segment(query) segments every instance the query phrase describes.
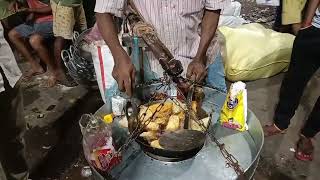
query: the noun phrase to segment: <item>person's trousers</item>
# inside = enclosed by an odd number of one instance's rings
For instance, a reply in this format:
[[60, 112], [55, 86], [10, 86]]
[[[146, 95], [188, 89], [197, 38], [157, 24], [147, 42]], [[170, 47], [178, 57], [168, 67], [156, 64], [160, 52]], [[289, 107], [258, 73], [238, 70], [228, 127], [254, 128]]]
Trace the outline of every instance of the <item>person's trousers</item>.
[[[320, 53], [320, 29], [313, 26], [306, 29], [300, 30], [294, 42], [292, 54], [291, 61], [288, 72], [286, 74], [281, 86], [279, 102], [276, 109], [274, 119], [276, 126], [283, 130], [288, 128], [291, 118], [293, 117], [298, 106], [304, 90], [307, 84], [313, 75], [318, 69], [320, 65], [320, 59], [319, 61]], [[305, 136], [310, 138], [315, 136], [320, 130], [320, 97], [319, 97], [304, 127], [301, 132]]]
[[24, 145], [22, 137], [25, 127], [25, 122], [23, 116], [23, 111], [22, 94], [18, 83], [15, 88], [11, 88], [8, 83], [1, 68], [0, 69], [0, 73], [4, 79], [4, 83], [5, 91], [0, 92], [0, 180], [28, 180], [28, 170], [26, 162], [24, 156]]

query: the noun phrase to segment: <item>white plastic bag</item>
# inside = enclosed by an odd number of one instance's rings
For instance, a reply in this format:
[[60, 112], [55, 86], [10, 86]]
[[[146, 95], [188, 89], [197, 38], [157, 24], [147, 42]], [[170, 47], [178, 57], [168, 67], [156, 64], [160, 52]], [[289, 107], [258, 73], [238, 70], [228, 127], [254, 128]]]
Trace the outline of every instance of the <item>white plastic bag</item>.
[[237, 27], [247, 22], [246, 21], [246, 20], [241, 17], [241, 8], [242, 6], [240, 2], [236, 1], [232, 1], [230, 5], [224, 9], [221, 13], [219, 21], [219, 26]]
[[242, 6], [240, 2], [236, 1], [231, 0], [233, 1], [225, 8], [223, 10], [221, 13], [221, 15], [234, 16], [240, 16], [241, 12], [241, 8]]
[[222, 26], [233, 27], [231, 28], [236, 27], [237, 27], [246, 23], [247, 21], [241, 17], [239, 16], [231, 16], [221, 15], [219, 19], [219, 27]]
[[274, 6], [280, 6], [280, 0], [256, 0], [256, 3], [259, 5]]

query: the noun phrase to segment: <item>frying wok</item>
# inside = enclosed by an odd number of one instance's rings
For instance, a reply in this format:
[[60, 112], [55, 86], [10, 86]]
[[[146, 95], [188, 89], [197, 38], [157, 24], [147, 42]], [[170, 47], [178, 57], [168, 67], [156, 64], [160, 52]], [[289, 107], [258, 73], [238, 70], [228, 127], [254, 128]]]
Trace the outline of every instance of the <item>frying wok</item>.
[[[174, 151], [166, 149], [160, 149], [149, 146], [151, 145], [142, 137], [138, 136], [135, 141], [139, 144], [142, 150], [148, 155], [154, 158], [159, 160], [171, 162], [184, 160], [187, 159], [194, 157], [202, 148], [204, 144], [205, 140], [205, 138], [198, 143], [199, 145], [187, 150], [179, 151]], [[135, 124], [137, 124], [138, 115], [139, 111], [137, 102], [140, 102], [138, 101], [129, 101], [126, 106], [125, 109], [125, 113], [127, 117], [128, 121], [128, 128], [130, 133], [132, 133], [135, 128]], [[200, 111], [200, 113], [202, 117], [207, 115], [207, 114], [204, 110]], [[152, 102], [148, 104], [150, 105], [158, 102]], [[158, 89], [157, 92], [161, 92], [161, 89]], [[149, 97], [144, 96], [147, 100]], [[143, 99], [145, 99], [140, 96], [142, 98], [139, 100]], [[137, 91], [140, 92], [144, 92], [142, 91]]]

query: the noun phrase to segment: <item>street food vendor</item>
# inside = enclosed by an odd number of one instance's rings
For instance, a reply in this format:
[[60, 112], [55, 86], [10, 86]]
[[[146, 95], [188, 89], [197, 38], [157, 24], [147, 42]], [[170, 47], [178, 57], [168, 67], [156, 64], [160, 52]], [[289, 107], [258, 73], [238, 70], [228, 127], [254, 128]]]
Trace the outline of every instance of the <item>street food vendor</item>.
[[[224, 68], [220, 53], [219, 44], [215, 35], [221, 10], [228, 5], [229, 0], [178, 0], [174, 1], [164, 0], [132, 0], [133, 3], [145, 21], [153, 26], [159, 38], [173, 55], [175, 59], [180, 60], [183, 66], [184, 71], [182, 75], [199, 82], [206, 80], [207, 84], [220, 90], [226, 91]], [[109, 47], [114, 58], [115, 65], [113, 71], [113, 76], [117, 82], [120, 90], [127, 93], [130, 97], [132, 94], [132, 89], [136, 70], [130, 58], [119, 42], [116, 28], [112, 16], [123, 17], [125, 8], [128, 2], [125, 0], [97, 0], [95, 9], [97, 21], [100, 31], [105, 41]], [[151, 72], [149, 77], [160, 78], [163, 74], [163, 70], [155, 56], [150, 52], [146, 52], [147, 56], [147, 67], [143, 70]]]

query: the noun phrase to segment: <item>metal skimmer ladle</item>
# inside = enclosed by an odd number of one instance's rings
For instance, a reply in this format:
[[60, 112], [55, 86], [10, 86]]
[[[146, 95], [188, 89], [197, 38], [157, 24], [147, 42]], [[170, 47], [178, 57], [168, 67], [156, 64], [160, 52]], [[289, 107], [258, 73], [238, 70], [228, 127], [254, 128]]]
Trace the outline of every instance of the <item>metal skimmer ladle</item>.
[[186, 102], [187, 103], [187, 107], [184, 125], [184, 129], [173, 132], [170, 132], [164, 133], [159, 139], [160, 146], [167, 150], [176, 151], [186, 151], [196, 149], [202, 147], [205, 141], [206, 137], [205, 133], [203, 132], [189, 129], [191, 113], [192, 113], [192, 104], [191, 106], [193, 95], [195, 90], [195, 86], [193, 85], [192, 85], [189, 90]]

